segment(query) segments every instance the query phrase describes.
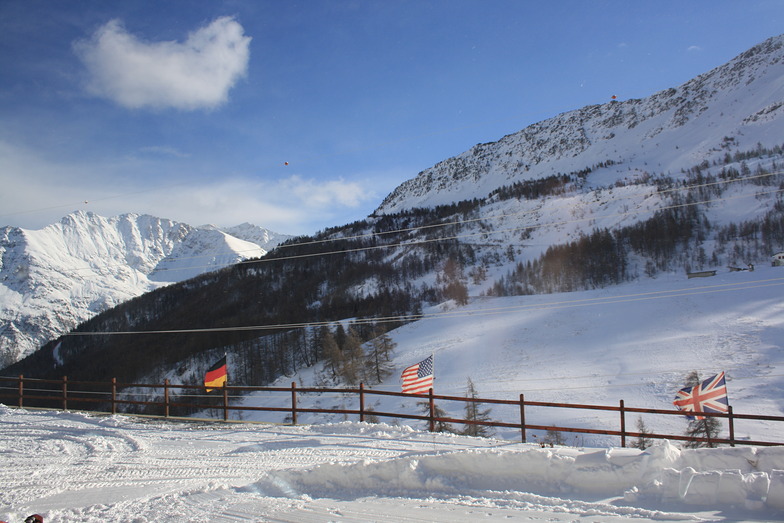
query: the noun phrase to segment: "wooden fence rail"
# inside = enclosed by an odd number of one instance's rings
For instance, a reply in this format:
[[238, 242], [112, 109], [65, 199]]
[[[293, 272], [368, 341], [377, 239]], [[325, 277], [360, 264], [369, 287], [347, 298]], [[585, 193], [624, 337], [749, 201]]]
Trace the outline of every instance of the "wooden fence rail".
[[[768, 446], [784, 445], [784, 442], [758, 441], [735, 438], [735, 419], [784, 422], [783, 416], [736, 414], [730, 406], [728, 413], [700, 413], [706, 417], [727, 418], [729, 438], [697, 438], [681, 435], [628, 431], [626, 427], [626, 415], [630, 413], [684, 416], [682, 411], [626, 407], [623, 400], [614, 406], [527, 401], [522, 393], [516, 400], [435, 395], [431, 388], [428, 394], [419, 396], [397, 392], [368, 389], [361, 383], [358, 388], [299, 388], [294, 381], [290, 387], [225, 386], [208, 393], [204, 386], [174, 385], [166, 381], [162, 384], [142, 384], [118, 383], [116, 379], [106, 382], [72, 381], [65, 376], [59, 380], [27, 378], [21, 375], [17, 377], [0, 377], [0, 402], [20, 407], [37, 406], [67, 410], [74, 404], [91, 404], [97, 408], [81, 408], [84, 410], [117, 414], [119, 406], [128, 406], [157, 409], [160, 417], [169, 418], [172, 407], [201, 410], [216, 409], [222, 411], [224, 421], [228, 421], [230, 411], [260, 411], [285, 413], [295, 426], [300, 413], [340, 414], [358, 416], [360, 422], [372, 416], [424, 421], [428, 422], [430, 431], [436, 431], [436, 423], [453, 423], [519, 429], [523, 443], [527, 441], [526, 432], [532, 430], [618, 436], [622, 447], [626, 446], [628, 438], [666, 439], [716, 444]], [[539, 407], [619, 412], [619, 430], [531, 424], [526, 418], [528, 407]], [[454, 402], [519, 406], [519, 418], [513, 421], [475, 420], [436, 416], [435, 400]], [[417, 399], [427, 402], [427, 413], [422, 415], [407, 413], [377, 411], [366, 407], [366, 396], [392, 396]], [[302, 407], [298, 405], [298, 395], [336, 393], [346, 396], [357, 396], [358, 409], [347, 409]], [[230, 399], [247, 392], [271, 392], [284, 393], [291, 398], [287, 405], [269, 407], [230, 405]], [[133, 391], [145, 389], [159, 391], [154, 400], [140, 399], [141, 394]], [[196, 402], [173, 401], [173, 398], [196, 398]], [[190, 394], [173, 394], [173, 391], [196, 391]], [[210, 404], [199, 403], [206, 398]]]

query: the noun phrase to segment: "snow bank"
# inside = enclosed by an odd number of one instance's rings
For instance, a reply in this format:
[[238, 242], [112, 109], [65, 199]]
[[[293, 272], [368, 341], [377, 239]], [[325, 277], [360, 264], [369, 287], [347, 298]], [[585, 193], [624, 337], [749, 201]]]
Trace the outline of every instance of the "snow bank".
[[568, 448], [542, 448], [523, 445], [500, 449], [459, 451], [407, 456], [379, 462], [364, 462], [348, 464], [322, 464], [312, 469], [275, 472], [259, 484], [259, 489], [315, 497], [357, 498], [372, 495], [411, 497], [426, 492], [431, 496], [480, 495], [486, 491], [519, 491], [596, 500], [622, 495], [626, 502], [652, 504], [676, 502], [709, 507], [784, 508], [784, 470], [777, 469], [784, 458], [784, 447], [762, 449], [742, 448], [682, 450], [665, 441], [645, 451], [633, 449], [580, 450]]

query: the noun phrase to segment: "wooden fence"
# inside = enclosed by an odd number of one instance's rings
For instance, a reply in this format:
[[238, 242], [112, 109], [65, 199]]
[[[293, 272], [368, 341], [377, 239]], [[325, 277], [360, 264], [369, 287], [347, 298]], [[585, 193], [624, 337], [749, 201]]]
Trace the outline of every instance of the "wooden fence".
[[[527, 441], [526, 431], [546, 431], [616, 436], [620, 438], [620, 446], [625, 447], [629, 438], [663, 439], [702, 442], [714, 445], [720, 444], [765, 446], [784, 445], [784, 442], [735, 439], [735, 420], [784, 422], [783, 416], [736, 414], [730, 406], [728, 413], [702, 413], [705, 417], [727, 418], [729, 434], [727, 438], [697, 438], [681, 435], [628, 431], [626, 417], [629, 413], [684, 416], [682, 411], [627, 407], [622, 399], [617, 406], [608, 406], [527, 401], [521, 393], [519, 399], [508, 400], [437, 395], [430, 389], [429, 394], [418, 396], [396, 392], [369, 389], [360, 384], [359, 388], [299, 388], [294, 381], [290, 387], [267, 387], [227, 386], [208, 392], [204, 386], [174, 385], [166, 380], [164, 384], [136, 384], [118, 383], [115, 378], [110, 382], [71, 381], [66, 377], [56, 380], [19, 377], [0, 377], [0, 402], [21, 407], [42, 407], [68, 410], [77, 405], [82, 406], [79, 410], [117, 414], [120, 406], [157, 410], [160, 417], [170, 418], [172, 409], [183, 408], [194, 410], [217, 410], [222, 413], [222, 421], [230, 421], [229, 412], [260, 411], [285, 413], [292, 424], [296, 425], [300, 413], [339, 414], [358, 417], [359, 421], [383, 417], [427, 421], [430, 431], [436, 431], [436, 423], [455, 423], [519, 429], [523, 443]], [[618, 412], [618, 430], [532, 424], [525, 416], [528, 407], [541, 407]], [[514, 406], [519, 408], [519, 417], [513, 421], [473, 420], [437, 416], [436, 401]], [[377, 411], [366, 407], [367, 397], [394, 396], [425, 401], [429, 407], [424, 415]], [[302, 407], [298, 405], [298, 395], [311, 394], [338, 393], [344, 397], [356, 397], [357, 409]], [[271, 407], [232, 405], [229, 400], [249, 392], [278, 392], [290, 398], [285, 405]], [[145, 395], [126, 391], [134, 389], [156, 391], [155, 401], [138, 398]], [[173, 391], [195, 391], [195, 394], [177, 394]], [[185, 397], [195, 400], [187, 403], [177, 400]]]

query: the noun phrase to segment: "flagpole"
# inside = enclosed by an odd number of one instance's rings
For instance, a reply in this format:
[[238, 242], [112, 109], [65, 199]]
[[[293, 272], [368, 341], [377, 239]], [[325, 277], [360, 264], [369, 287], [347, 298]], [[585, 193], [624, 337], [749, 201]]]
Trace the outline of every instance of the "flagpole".
[[[433, 385], [436, 379], [435, 372], [435, 368], [434, 353], [431, 352], [432, 370], [433, 379], [432, 377]], [[431, 386], [431, 391], [432, 389], [434, 393], [434, 386]]]
[[226, 378], [223, 385], [224, 416], [224, 421], [229, 421], [229, 399], [228, 394], [229, 376], [228, 367], [229, 369], [228, 360], [228, 353], [226, 350], [224, 353], [224, 357], [226, 364]]

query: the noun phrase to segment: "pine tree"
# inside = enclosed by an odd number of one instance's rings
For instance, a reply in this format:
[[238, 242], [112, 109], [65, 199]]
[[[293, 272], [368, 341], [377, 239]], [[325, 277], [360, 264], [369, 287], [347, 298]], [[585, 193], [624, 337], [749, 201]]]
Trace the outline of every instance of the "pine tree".
[[439, 275], [439, 280], [445, 282], [441, 290], [443, 294], [444, 298], [453, 300], [459, 305], [466, 305], [468, 302], [468, 292], [467, 288], [463, 282], [463, 268], [458, 262], [449, 257], [444, 264], [443, 271], [443, 276]]
[[[491, 421], [490, 413], [492, 409], [480, 409], [481, 403], [473, 401], [467, 401], [465, 404], [465, 421], [484, 422]], [[491, 437], [494, 433], [491, 427], [473, 423], [466, 423], [461, 434], [478, 437]], [[474, 383], [469, 376], [467, 383], [466, 397], [477, 400], [478, 396]]]
[[645, 424], [641, 416], [639, 416], [636, 424], [637, 432], [641, 434], [632, 446], [641, 450], [644, 450], [652, 445], [652, 439], [646, 436], [651, 433]]
[[372, 380], [376, 383], [380, 383], [392, 373], [393, 369], [391, 358], [392, 353], [397, 345], [387, 333], [382, 330], [377, 330], [376, 335], [371, 341], [365, 356], [365, 361], [366, 373], [369, 381]]
[[325, 361], [324, 364], [324, 371], [328, 380], [334, 380], [338, 378], [342, 366], [343, 354], [338, 345], [334, 336], [331, 331], [327, 330], [322, 337], [322, 353]]
[[[439, 432], [458, 433], [451, 424], [445, 421], [436, 420], [434, 424], [434, 431]], [[449, 415], [436, 404], [434, 404], [434, 418], [445, 418]], [[426, 416], [430, 416], [430, 406], [429, 401], [423, 401], [418, 403]]]
[[[713, 417], [706, 417], [702, 419], [692, 419], [689, 423], [686, 430], [685, 435], [691, 438], [706, 438], [708, 441], [698, 441], [693, 439], [685, 443], [685, 448], [716, 447], [716, 444], [712, 442], [718, 437], [721, 427], [718, 419]], [[691, 387], [699, 385], [702, 381], [697, 371], [692, 371], [686, 378], [686, 386]]]
[[342, 351], [342, 357], [339, 368], [339, 376], [346, 384], [351, 386], [358, 385], [364, 378], [364, 356], [361, 340], [353, 328], [349, 327], [346, 336]]

